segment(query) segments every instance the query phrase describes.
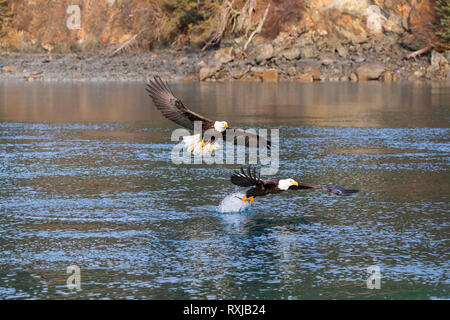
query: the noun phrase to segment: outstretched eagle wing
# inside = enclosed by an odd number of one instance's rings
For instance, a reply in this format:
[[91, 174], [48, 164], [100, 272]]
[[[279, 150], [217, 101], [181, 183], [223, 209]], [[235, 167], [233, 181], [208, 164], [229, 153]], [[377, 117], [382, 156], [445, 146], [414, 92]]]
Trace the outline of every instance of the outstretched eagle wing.
[[331, 193], [338, 195], [345, 196], [347, 196], [358, 192], [360, 190], [352, 189], [346, 189], [338, 187], [331, 186], [327, 187], [320, 186], [315, 184], [299, 183], [298, 182], [298, 186], [290, 186], [289, 189], [290, 190], [309, 189], [314, 188], [312, 189], [317, 189]]
[[231, 182], [236, 185], [241, 187], [245, 187], [256, 186], [262, 189], [264, 189], [270, 186], [271, 185], [276, 185], [276, 181], [274, 180], [264, 180], [260, 178], [260, 174], [259, 172], [257, 176], [256, 174], [256, 169], [253, 169], [253, 174], [248, 166], [247, 173], [243, 171], [245, 170], [241, 166], [240, 172], [235, 172], [231, 177]]
[[153, 81], [151, 80], [148, 81], [146, 89], [153, 101], [156, 107], [167, 119], [171, 120], [181, 126], [191, 130], [194, 130], [194, 121], [202, 121], [202, 130], [204, 131], [214, 126], [213, 121], [202, 116], [192, 111], [186, 107], [184, 105], [178, 98], [176, 98], [166, 82], [163, 82], [159, 76], [155, 76]]

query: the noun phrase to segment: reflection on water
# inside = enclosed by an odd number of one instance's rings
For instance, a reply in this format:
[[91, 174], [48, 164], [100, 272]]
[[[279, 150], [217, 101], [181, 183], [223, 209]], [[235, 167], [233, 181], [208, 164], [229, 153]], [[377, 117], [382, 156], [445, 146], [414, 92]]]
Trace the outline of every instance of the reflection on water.
[[[26, 84], [8, 82], [0, 85], [0, 298], [233, 298], [280, 299], [339, 298], [448, 298], [448, 237], [450, 129], [449, 87], [441, 84], [309, 84], [287, 83], [272, 85], [248, 83], [218, 84], [172, 84], [175, 93], [196, 111], [215, 119], [226, 120], [233, 126], [280, 128], [280, 175], [305, 182], [329, 183], [362, 190], [357, 196], [342, 198], [311, 190], [293, 191], [257, 199], [246, 212], [222, 214], [217, 209], [222, 200], [238, 190], [228, 182], [235, 165], [174, 166], [168, 155], [173, 146], [169, 136], [175, 125], [164, 119], [151, 105], [141, 83]], [[66, 287], [66, 267], [73, 264], [81, 267], [82, 291], [70, 292]], [[382, 281], [380, 290], [366, 289], [367, 267], [375, 264], [381, 267]]]
[[[352, 127], [446, 127], [449, 120], [447, 110], [450, 98], [449, 87], [443, 84], [406, 84], [402, 83], [388, 84], [371, 82], [363, 84], [347, 83], [313, 83], [309, 84], [287, 83], [278, 84], [238, 83], [215, 84], [209, 83], [188, 83], [171, 85], [178, 96], [187, 105], [199, 112], [215, 119], [226, 119], [234, 124], [258, 124], [263, 123], [271, 126], [286, 125], [293, 126], [306, 125]], [[3, 121], [46, 123], [114, 122], [143, 122], [154, 127], [161, 127], [161, 117], [152, 106], [144, 88], [145, 84], [141, 83], [107, 84], [103, 83], [29, 84], [3, 83], [0, 87], [0, 116]], [[129, 138], [126, 132], [109, 132], [115, 137]], [[100, 131], [92, 134], [105, 134]], [[164, 122], [166, 128], [169, 122]]]

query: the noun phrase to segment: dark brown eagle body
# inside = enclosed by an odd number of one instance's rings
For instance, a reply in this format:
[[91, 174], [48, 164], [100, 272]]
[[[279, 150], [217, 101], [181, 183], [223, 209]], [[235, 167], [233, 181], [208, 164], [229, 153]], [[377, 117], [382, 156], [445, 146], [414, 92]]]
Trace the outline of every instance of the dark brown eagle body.
[[[256, 175], [256, 170], [255, 168], [252, 173], [249, 166], [246, 173], [241, 167], [240, 172], [235, 172], [231, 177], [231, 182], [236, 185], [242, 187], [252, 187], [246, 191], [246, 196], [243, 201], [253, 197], [264, 196], [268, 194], [276, 194], [286, 190], [281, 190], [279, 186], [281, 179], [274, 179], [266, 180], [260, 178], [260, 174]], [[299, 183], [291, 179], [285, 179], [288, 180], [292, 180], [293, 185], [288, 186], [288, 190], [311, 189], [317, 189], [338, 195], [345, 196], [358, 192], [358, 190], [351, 190], [338, 187], [323, 187], [315, 184]]]
[[251, 188], [246, 191], [246, 195], [247, 197], [251, 197], [264, 196], [268, 194], [274, 194], [282, 192], [278, 187], [278, 183], [279, 179], [276, 179], [272, 180], [261, 180], [262, 182], [263, 183], [255, 187]]

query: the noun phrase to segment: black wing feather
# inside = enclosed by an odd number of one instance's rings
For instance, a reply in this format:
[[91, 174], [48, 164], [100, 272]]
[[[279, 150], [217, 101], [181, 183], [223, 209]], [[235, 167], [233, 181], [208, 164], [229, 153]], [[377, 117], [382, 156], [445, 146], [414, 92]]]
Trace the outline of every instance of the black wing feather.
[[251, 172], [250, 165], [247, 170], [246, 174], [241, 166], [240, 171], [241, 172], [235, 172], [231, 177], [231, 181], [232, 183], [241, 187], [259, 186], [264, 184], [264, 181], [259, 178], [260, 177], [256, 178], [256, 171], [254, 168], [253, 174], [253, 176]]

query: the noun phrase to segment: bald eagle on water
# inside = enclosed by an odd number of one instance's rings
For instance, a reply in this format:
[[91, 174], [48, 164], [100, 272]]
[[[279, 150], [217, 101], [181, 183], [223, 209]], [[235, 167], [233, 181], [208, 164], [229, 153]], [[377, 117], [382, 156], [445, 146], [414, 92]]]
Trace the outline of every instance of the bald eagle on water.
[[236, 185], [242, 187], [252, 187], [247, 190], [245, 195], [241, 200], [245, 202], [253, 203], [255, 197], [262, 196], [269, 194], [274, 194], [289, 190], [310, 189], [317, 189], [341, 196], [347, 196], [358, 192], [358, 190], [350, 190], [337, 187], [324, 187], [314, 184], [300, 183], [292, 179], [278, 179], [264, 180], [260, 178], [260, 173], [256, 176], [256, 169], [253, 169], [253, 174], [249, 166], [246, 173], [241, 166], [240, 172], [235, 172], [231, 177], [231, 182]]
[[[244, 136], [245, 145], [249, 147], [249, 140], [255, 138], [258, 146], [261, 139], [266, 142], [267, 148], [270, 148], [271, 142], [259, 135], [240, 129], [234, 129], [230, 127], [226, 121], [214, 121], [200, 115], [192, 111], [188, 108], [177, 98], [176, 98], [166, 82], [163, 82], [159, 76], [155, 76], [153, 81], [149, 79], [146, 89], [158, 110], [168, 119], [190, 130], [194, 130], [194, 121], [200, 121], [202, 126], [202, 134], [197, 134], [190, 136], [184, 136], [183, 139], [188, 152], [192, 152], [195, 154], [203, 154], [207, 149], [211, 154], [216, 147], [217, 142], [214, 136], [222, 136], [224, 142], [228, 132], [232, 131], [234, 138], [234, 144], [237, 145], [239, 136]], [[212, 129], [211, 139], [205, 142], [203, 137], [206, 131]]]

